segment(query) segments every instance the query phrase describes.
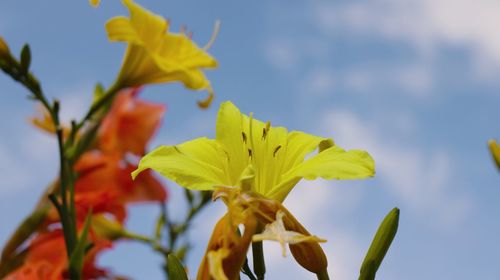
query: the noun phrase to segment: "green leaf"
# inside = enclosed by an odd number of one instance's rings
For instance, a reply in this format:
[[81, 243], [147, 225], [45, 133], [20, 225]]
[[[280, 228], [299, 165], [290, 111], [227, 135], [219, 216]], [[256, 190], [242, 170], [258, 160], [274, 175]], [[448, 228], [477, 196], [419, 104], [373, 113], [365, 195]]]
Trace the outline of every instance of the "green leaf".
[[92, 212], [91, 210], [87, 215], [81, 235], [71, 255], [69, 263], [69, 270], [71, 279], [81, 279], [81, 273], [83, 266], [84, 258], [86, 250], [88, 246], [87, 238], [91, 222]]
[[0, 264], [0, 279], [4, 279], [4, 277], [8, 275], [11, 272], [15, 270], [21, 266], [24, 262], [29, 253], [28, 249], [24, 249], [24, 250], [14, 256], [11, 256], [9, 259], [5, 260], [2, 259], [2, 261]]
[[185, 270], [182, 264], [177, 257], [173, 254], [169, 254], [167, 258], [167, 271], [169, 280], [188, 280]]
[[393, 208], [387, 215], [382, 222], [372, 242], [361, 267], [360, 272], [359, 280], [370, 280], [375, 279], [375, 275], [387, 252], [396, 234], [398, 228], [399, 218], [399, 212], [400, 212], [398, 208]]
[[20, 63], [21, 69], [24, 73], [28, 73], [31, 61], [31, 53], [30, 48], [28, 44], [25, 44], [22, 49], [21, 52], [20, 59]]
[[1, 258], [2, 261], [9, 259], [22, 244], [34, 233], [43, 222], [48, 213], [50, 207], [49, 203], [35, 210], [21, 223], [5, 245], [2, 251]]

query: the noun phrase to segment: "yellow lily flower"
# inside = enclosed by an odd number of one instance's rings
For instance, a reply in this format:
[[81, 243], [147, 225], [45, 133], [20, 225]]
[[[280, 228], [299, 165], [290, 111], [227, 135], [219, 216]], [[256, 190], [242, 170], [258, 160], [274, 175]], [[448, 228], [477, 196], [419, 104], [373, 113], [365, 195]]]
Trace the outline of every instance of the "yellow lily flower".
[[[269, 122], [265, 123], [243, 114], [230, 101], [221, 104], [217, 119], [215, 139], [199, 138], [174, 146], [161, 146], [142, 158], [138, 168], [132, 174], [133, 178], [148, 167], [186, 188], [197, 190], [214, 190], [214, 198], [221, 198], [227, 206], [229, 212], [219, 221], [214, 230], [198, 273], [198, 279], [237, 279], [250, 242], [248, 235], [253, 236], [254, 241], [267, 240], [278, 240], [283, 247], [288, 243], [292, 254], [299, 264], [308, 270], [317, 274], [325, 273], [327, 266], [327, 259], [318, 242], [325, 241], [310, 234], [288, 211], [281, 203], [296, 184], [303, 178], [310, 180], [320, 177], [327, 179], [358, 179], [374, 176], [374, 162], [370, 155], [364, 151], [356, 150], [346, 151], [334, 144], [333, 140], [295, 131], [289, 132], [284, 127], [271, 127]], [[256, 226], [248, 227], [248, 223], [257, 221], [268, 227], [263, 233], [255, 234]], [[236, 236], [238, 225], [245, 225], [245, 232], [242, 238]], [[317, 149], [319, 153], [307, 159], [307, 155]]]
[[203, 107], [208, 106], [213, 97], [213, 91], [209, 81], [202, 72], [201, 68], [213, 68], [217, 67], [217, 61], [204, 50], [200, 48], [185, 34], [168, 32], [169, 24], [167, 20], [143, 8], [131, 0], [123, 0], [122, 2], [130, 10], [130, 18], [119, 16], [107, 21], [106, 28], [109, 40], [127, 42], [128, 45], [123, 63], [116, 83], [122, 87], [137, 87], [141, 85], [179, 81], [183, 83], [185, 87], [195, 90], [208, 90], [210, 95], [207, 100], [198, 103]]
[[[213, 190], [218, 186], [234, 186], [246, 191], [254, 192], [267, 198], [283, 201], [290, 191], [302, 178], [312, 180], [318, 177], [326, 179], [359, 179], [374, 176], [374, 161], [366, 151], [354, 150], [346, 151], [334, 144], [333, 140], [312, 135], [297, 131], [288, 132], [285, 127], [271, 127], [269, 122], [265, 123], [254, 119], [241, 113], [238, 108], [228, 101], [221, 104], [216, 123], [216, 139], [199, 138], [174, 146], [161, 146], [142, 158], [137, 170], [132, 173], [133, 178], [143, 170], [150, 168], [188, 189], [203, 190]], [[307, 159], [304, 158], [317, 148], [319, 153]], [[254, 175], [248, 177], [249, 172]]]

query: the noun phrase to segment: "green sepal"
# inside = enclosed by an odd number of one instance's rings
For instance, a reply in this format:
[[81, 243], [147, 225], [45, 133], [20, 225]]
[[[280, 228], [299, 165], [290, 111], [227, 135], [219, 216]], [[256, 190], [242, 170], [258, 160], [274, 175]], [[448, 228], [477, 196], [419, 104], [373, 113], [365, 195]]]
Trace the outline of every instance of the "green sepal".
[[380, 225], [367, 253], [361, 267], [360, 272], [359, 280], [370, 280], [375, 279], [375, 275], [387, 252], [396, 234], [398, 228], [399, 218], [399, 212], [400, 212], [398, 208], [394, 208], [388, 213]]
[[173, 280], [188, 280], [185, 270], [182, 264], [177, 257], [173, 254], [169, 254], [167, 258], [167, 267], [168, 279]]
[[103, 97], [105, 94], [106, 93], [104, 87], [99, 83], [98, 83], [95, 85], [93, 98], [92, 105], [93, 105], [103, 98]]
[[74, 249], [71, 255], [69, 262], [69, 270], [71, 279], [81, 279], [81, 272], [83, 267], [84, 259], [85, 254], [89, 244], [87, 241], [88, 234], [91, 223], [92, 211], [87, 214], [82, 232]]

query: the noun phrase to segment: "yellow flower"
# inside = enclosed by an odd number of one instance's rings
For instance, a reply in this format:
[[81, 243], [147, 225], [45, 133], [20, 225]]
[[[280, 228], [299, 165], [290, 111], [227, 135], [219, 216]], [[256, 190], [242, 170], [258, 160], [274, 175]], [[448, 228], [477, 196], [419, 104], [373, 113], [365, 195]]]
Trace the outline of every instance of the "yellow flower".
[[[141, 159], [138, 169], [132, 173], [134, 177], [143, 170], [150, 168], [186, 188], [198, 190], [213, 190], [218, 186], [232, 186], [257, 193], [267, 198], [283, 201], [294, 186], [303, 178], [310, 180], [320, 177], [326, 179], [357, 179], [369, 177], [374, 175], [374, 162], [370, 155], [364, 151], [356, 150], [346, 151], [335, 145], [331, 139], [316, 136], [297, 131], [288, 132], [285, 127], [271, 127], [269, 122], [264, 123], [243, 114], [230, 102], [221, 103], [216, 126], [216, 139], [199, 138], [174, 146], [162, 146], [149, 153]], [[307, 155], [317, 149], [319, 153], [305, 160]]]
[[[142, 158], [138, 168], [132, 174], [133, 178], [149, 167], [186, 188], [198, 190], [214, 190], [214, 198], [221, 198], [227, 206], [228, 212], [215, 227], [203, 261], [198, 274], [198, 279], [206, 279], [210, 276], [216, 279], [238, 279], [238, 272], [246, 255], [250, 242], [244, 237], [253, 236], [254, 241], [271, 240], [280, 241], [282, 248], [288, 243], [292, 254], [299, 264], [308, 270], [317, 274], [326, 273], [327, 259], [318, 242], [325, 241], [310, 234], [281, 203], [292, 189], [302, 178], [312, 180], [318, 177], [329, 179], [358, 179], [374, 176], [374, 162], [370, 155], [364, 151], [356, 150], [346, 151], [334, 144], [333, 140], [312, 135], [297, 131], [288, 132], [285, 127], [271, 127], [270, 123], [261, 122], [243, 114], [230, 102], [226, 102], [221, 105], [217, 118], [215, 139], [199, 138], [174, 146], [161, 146]], [[256, 234], [255, 227], [248, 227], [247, 223], [254, 221], [267, 226], [264, 232]], [[235, 233], [242, 224], [246, 225], [243, 237], [239, 238]], [[306, 159], [306, 156], [317, 149], [319, 153]]]
[[120, 41], [128, 43], [124, 60], [116, 83], [122, 87], [136, 87], [141, 85], [179, 81], [183, 83], [185, 87], [195, 90], [208, 90], [210, 95], [206, 101], [198, 103], [203, 107], [208, 106], [213, 97], [213, 92], [209, 81], [202, 72], [202, 68], [213, 68], [217, 67], [217, 61], [203, 49], [199, 48], [189, 37], [181, 33], [169, 33], [169, 24], [167, 20], [143, 8], [131, 0], [123, 0], [123, 4], [130, 10], [130, 19], [122, 16], [113, 18], [105, 25], [110, 41]]

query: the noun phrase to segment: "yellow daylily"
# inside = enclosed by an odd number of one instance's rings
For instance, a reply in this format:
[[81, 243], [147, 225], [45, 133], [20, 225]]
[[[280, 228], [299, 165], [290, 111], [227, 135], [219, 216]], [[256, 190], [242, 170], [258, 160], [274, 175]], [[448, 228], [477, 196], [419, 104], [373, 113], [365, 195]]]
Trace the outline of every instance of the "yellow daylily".
[[143, 8], [131, 0], [122, 0], [123, 4], [130, 10], [130, 18], [119, 16], [107, 21], [106, 28], [109, 40], [127, 42], [128, 45], [122, 67], [116, 82], [120, 87], [136, 87], [147, 84], [162, 83], [178, 81], [182, 82], [187, 88], [195, 90], [208, 90], [210, 95], [207, 100], [198, 103], [203, 107], [208, 106], [213, 97], [213, 92], [209, 81], [202, 72], [201, 68], [213, 68], [217, 67], [217, 61], [206, 52], [206, 48], [199, 48], [186, 34], [169, 32], [169, 21]]
[[[297, 131], [288, 132], [285, 127], [271, 127], [269, 122], [265, 123], [254, 119], [241, 113], [238, 108], [228, 101], [221, 104], [216, 122], [216, 139], [199, 138], [174, 146], [162, 146], [149, 153], [141, 159], [138, 169], [133, 172], [133, 177], [145, 169], [151, 168], [164, 176], [189, 189], [202, 190], [213, 190], [218, 186], [234, 186], [246, 191], [254, 192], [267, 198], [283, 201], [294, 186], [303, 178], [310, 180], [320, 177], [326, 179], [357, 179], [369, 177], [374, 175], [374, 161], [366, 151], [354, 150], [346, 151], [334, 144], [333, 140], [312, 135]], [[305, 160], [307, 155], [317, 149], [319, 153]], [[251, 172], [253, 176], [246, 176]]]
[[[370, 155], [364, 151], [356, 150], [346, 151], [334, 144], [333, 140], [312, 135], [297, 131], [288, 132], [285, 127], [271, 127], [269, 122], [265, 123], [243, 114], [230, 102], [224, 102], [220, 107], [217, 119], [215, 139], [199, 138], [174, 146], [161, 146], [142, 158], [137, 169], [132, 174], [133, 178], [148, 167], [186, 188], [197, 190], [214, 190], [214, 198], [221, 198], [227, 206], [228, 212], [217, 224], [214, 230], [198, 273], [198, 279], [238, 279], [240, 270], [251, 240], [248, 236], [252, 236], [254, 241], [269, 240], [279, 241], [283, 247], [288, 244], [292, 254], [300, 265], [313, 273], [320, 274], [326, 273], [327, 259], [319, 243], [325, 241], [310, 234], [281, 203], [296, 184], [303, 178], [310, 180], [319, 177], [327, 179], [356, 179], [374, 176], [374, 162]], [[267, 226], [267, 230], [257, 235], [256, 228], [247, 224], [257, 222]], [[241, 238], [236, 235], [239, 225], [245, 225], [245, 232]], [[306, 160], [306, 156], [317, 149], [320, 151]]]

